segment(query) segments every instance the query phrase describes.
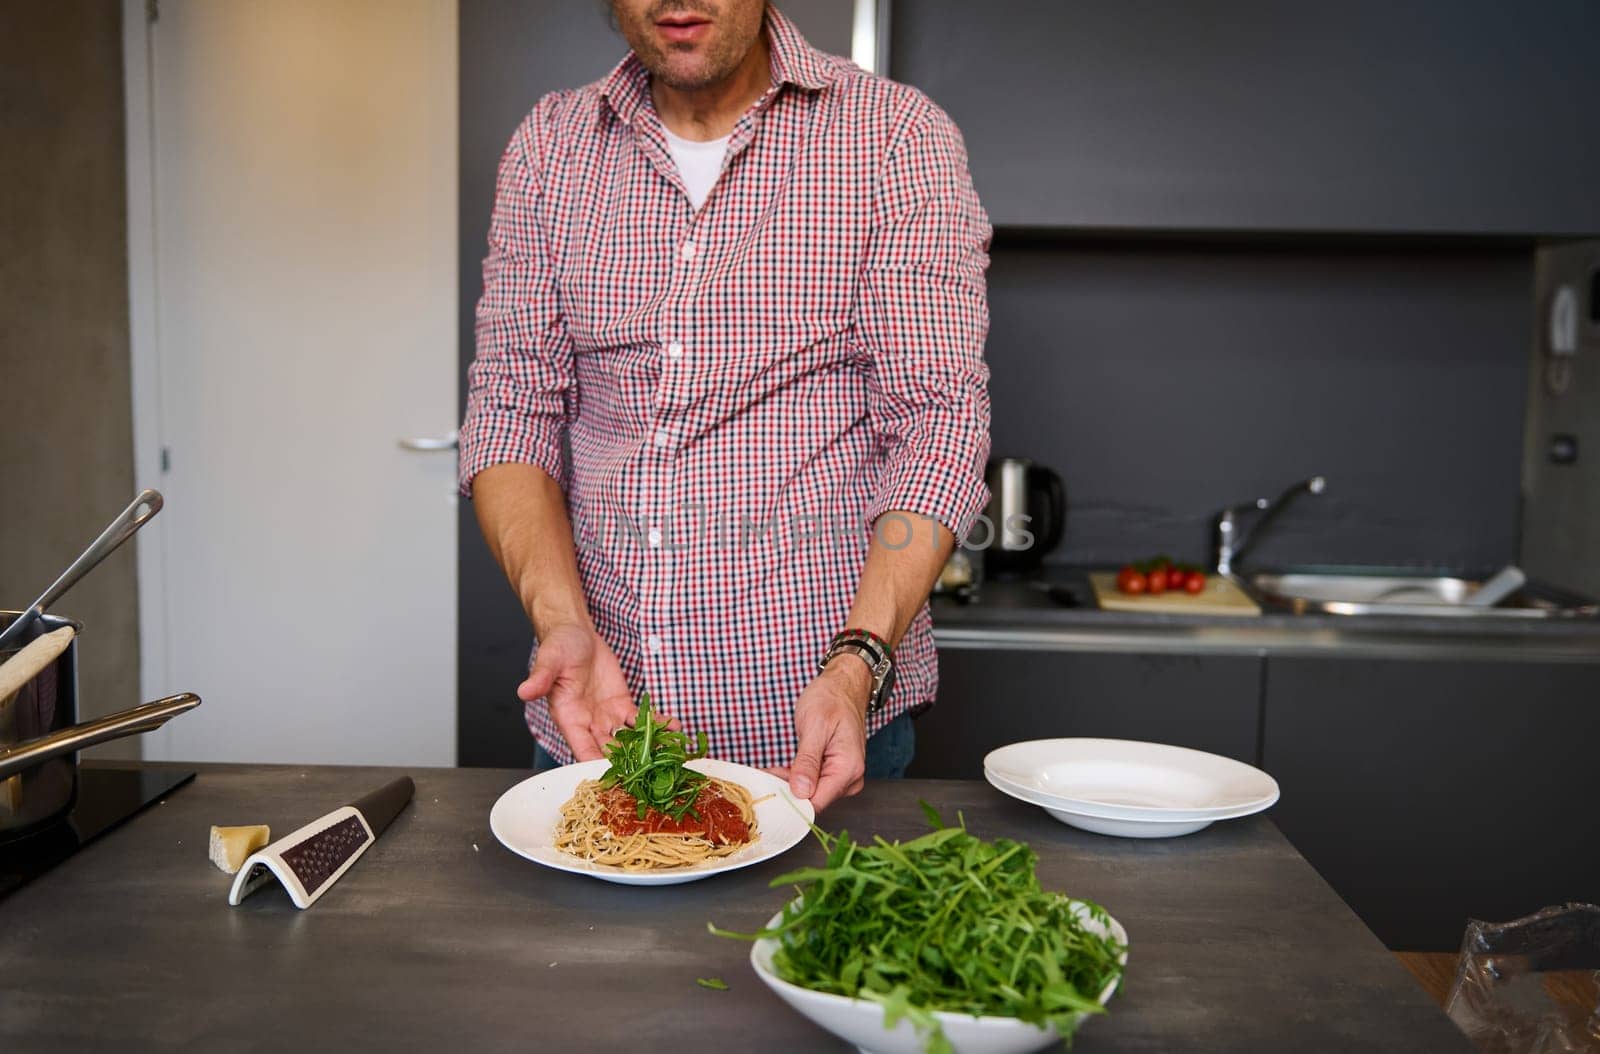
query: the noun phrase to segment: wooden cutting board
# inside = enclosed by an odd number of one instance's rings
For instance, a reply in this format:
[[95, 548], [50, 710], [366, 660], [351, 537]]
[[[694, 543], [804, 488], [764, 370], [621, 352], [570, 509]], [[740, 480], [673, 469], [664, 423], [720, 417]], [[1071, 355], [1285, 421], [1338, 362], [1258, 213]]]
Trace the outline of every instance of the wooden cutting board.
[[1260, 616], [1260, 607], [1231, 580], [1209, 575], [1202, 593], [1166, 592], [1158, 595], [1121, 593], [1116, 587], [1116, 571], [1090, 572], [1089, 578], [1099, 607], [1104, 610], [1172, 614], [1241, 616], [1245, 617]]

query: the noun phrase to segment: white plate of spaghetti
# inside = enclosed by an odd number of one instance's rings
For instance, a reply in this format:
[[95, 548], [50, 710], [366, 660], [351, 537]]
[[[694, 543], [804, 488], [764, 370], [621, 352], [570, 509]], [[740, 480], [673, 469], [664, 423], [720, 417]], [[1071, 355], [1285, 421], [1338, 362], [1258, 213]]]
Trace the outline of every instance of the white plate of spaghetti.
[[[697, 752], [688, 750], [686, 737], [652, 721], [647, 698], [642, 702], [636, 727], [619, 730], [616, 742], [607, 746], [607, 758], [565, 766], [537, 774], [504, 792], [490, 813], [491, 831], [506, 848], [544, 866], [624, 884], [661, 885], [688, 882], [771, 859], [792, 847], [809, 833], [815, 812], [809, 802], [792, 798], [784, 781], [757, 768], [703, 757], [703, 739]], [[644, 805], [629, 789], [630, 785], [651, 802]]]

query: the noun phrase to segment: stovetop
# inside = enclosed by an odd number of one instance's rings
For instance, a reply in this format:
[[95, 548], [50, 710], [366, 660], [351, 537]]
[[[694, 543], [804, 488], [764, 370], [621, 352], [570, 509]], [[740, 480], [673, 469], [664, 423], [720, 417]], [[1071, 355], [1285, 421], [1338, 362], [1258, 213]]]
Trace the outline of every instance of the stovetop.
[[175, 789], [191, 781], [195, 775], [192, 771], [150, 770], [110, 767], [80, 768], [77, 802], [64, 819], [50, 827], [12, 842], [0, 842], [0, 900]]

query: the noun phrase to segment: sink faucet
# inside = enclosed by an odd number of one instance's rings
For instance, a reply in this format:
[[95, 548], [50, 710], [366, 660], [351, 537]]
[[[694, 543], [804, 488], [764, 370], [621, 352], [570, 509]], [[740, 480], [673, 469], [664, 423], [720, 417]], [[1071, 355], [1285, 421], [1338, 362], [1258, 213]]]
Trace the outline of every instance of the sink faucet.
[[[1216, 544], [1216, 572], [1220, 575], [1232, 575], [1236, 562], [1269, 522], [1301, 493], [1322, 494], [1326, 488], [1326, 479], [1319, 475], [1289, 486], [1274, 500], [1259, 498], [1252, 504], [1225, 507], [1218, 515], [1215, 522]], [[1250, 530], [1241, 532], [1239, 518], [1242, 513], [1252, 510], [1260, 512]]]

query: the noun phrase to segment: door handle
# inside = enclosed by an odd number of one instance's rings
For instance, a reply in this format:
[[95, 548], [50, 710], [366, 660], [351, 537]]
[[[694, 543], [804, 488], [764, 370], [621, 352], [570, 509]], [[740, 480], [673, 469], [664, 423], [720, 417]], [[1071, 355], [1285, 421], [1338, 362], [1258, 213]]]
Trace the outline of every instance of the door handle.
[[432, 437], [411, 437], [401, 438], [398, 442], [402, 449], [418, 452], [430, 452], [452, 450], [458, 449], [458, 430], [453, 430], [444, 436]]

